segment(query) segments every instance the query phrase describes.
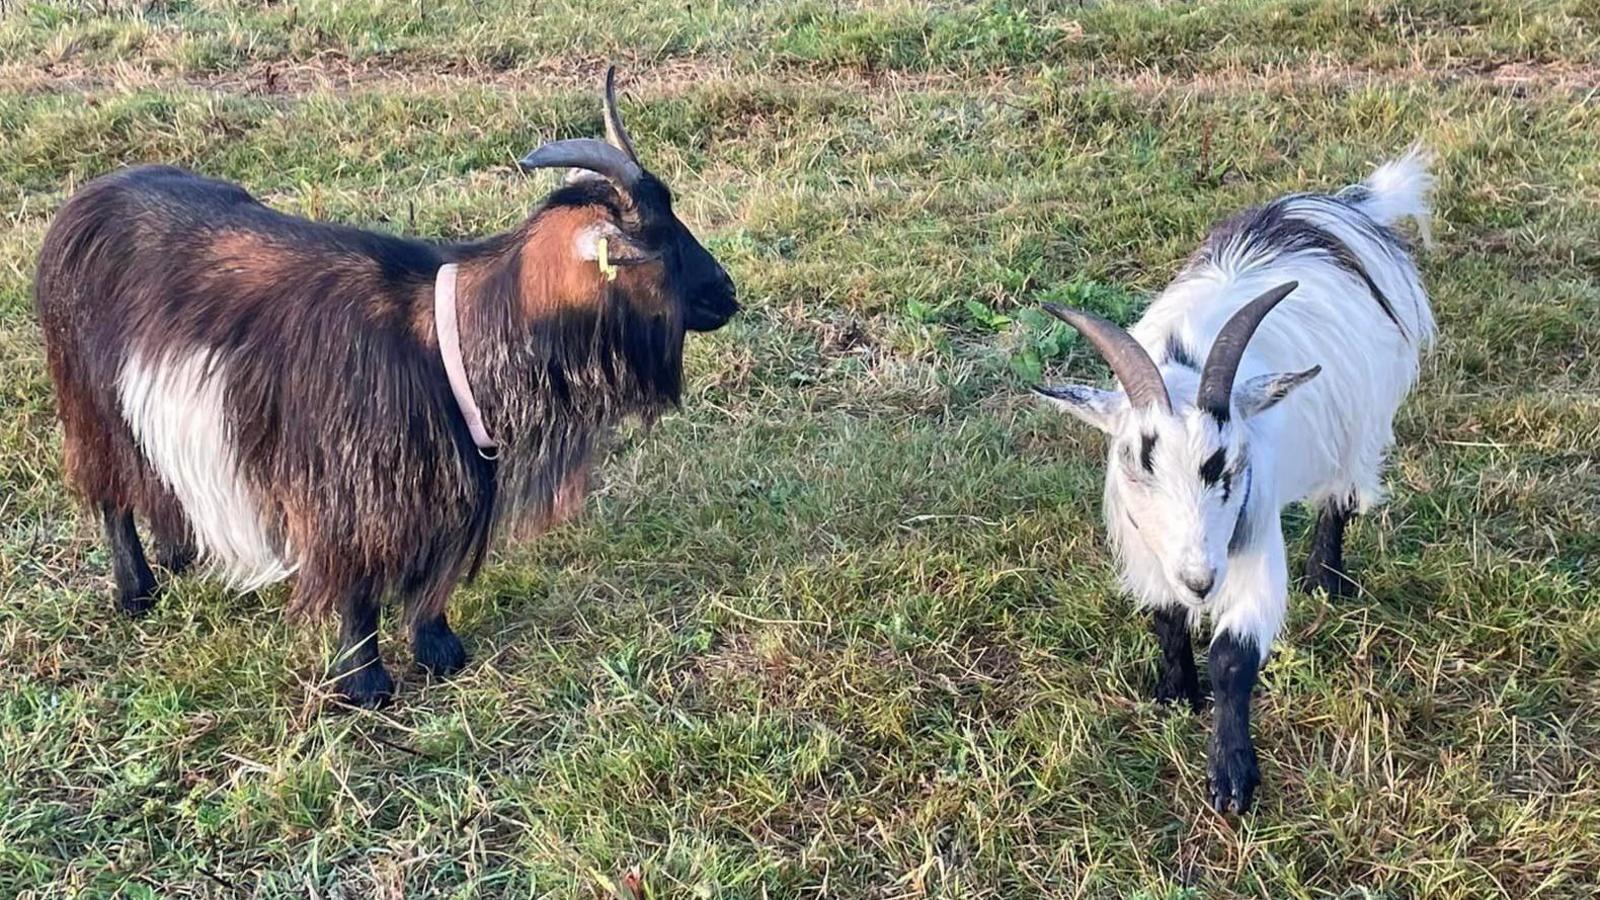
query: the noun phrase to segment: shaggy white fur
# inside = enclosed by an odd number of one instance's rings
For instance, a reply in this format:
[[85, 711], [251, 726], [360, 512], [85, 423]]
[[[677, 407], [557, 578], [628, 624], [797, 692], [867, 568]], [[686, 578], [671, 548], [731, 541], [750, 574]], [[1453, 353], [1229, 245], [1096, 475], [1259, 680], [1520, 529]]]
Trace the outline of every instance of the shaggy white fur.
[[[1406, 243], [1388, 227], [1404, 217], [1414, 219], [1427, 239], [1430, 155], [1419, 146], [1338, 195], [1290, 195], [1220, 226], [1177, 279], [1159, 295], [1129, 332], [1160, 367], [1174, 410], [1130, 409], [1123, 394], [1075, 385], [1049, 389], [1056, 404], [1110, 434], [1104, 512], [1126, 589], [1146, 607], [1185, 606], [1193, 621], [1209, 613], [1216, 634], [1231, 633], [1250, 642], [1264, 658], [1283, 621], [1289, 587], [1279, 510], [1288, 502], [1339, 503], [1363, 510], [1383, 499], [1382, 471], [1395, 413], [1417, 379], [1422, 352], [1433, 343], [1436, 323]], [[1202, 362], [1221, 328], [1238, 310], [1269, 289], [1292, 280], [1300, 285], [1263, 320], [1244, 353], [1234, 385], [1231, 413], [1222, 422], [1195, 406]], [[1202, 468], [1220, 458], [1221, 478], [1203, 479]]]
[[286, 578], [294, 572], [288, 549], [276, 540], [258, 501], [240, 476], [237, 454], [224, 406], [228, 371], [203, 351], [148, 363], [138, 354], [131, 355], [121, 371], [118, 384], [123, 416], [151, 466], [176, 496], [192, 526], [200, 556], [233, 588], [246, 592]]

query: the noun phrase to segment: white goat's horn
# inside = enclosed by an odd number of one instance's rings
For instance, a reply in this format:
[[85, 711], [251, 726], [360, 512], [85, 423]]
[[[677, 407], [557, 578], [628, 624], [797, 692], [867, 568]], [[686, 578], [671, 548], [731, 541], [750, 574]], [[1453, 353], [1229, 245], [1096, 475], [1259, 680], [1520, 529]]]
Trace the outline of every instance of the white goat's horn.
[[1045, 302], [1043, 306], [1047, 312], [1071, 325], [1086, 337], [1110, 367], [1122, 386], [1132, 406], [1138, 408], [1153, 405], [1168, 413], [1172, 411], [1170, 398], [1158, 367], [1141, 345], [1124, 330], [1098, 315]]
[[1234, 380], [1245, 349], [1262, 320], [1280, 301], [1298, 287], [1298, 281], [1289, 281], [1268, 290], [1234, 313], [1219, 332], [1211, 347], [1201, 376], [1197, 399], [1198, 407], [1209, 414], [1219, 423], [1226, 422], [1230, 415], [1230, 401]]

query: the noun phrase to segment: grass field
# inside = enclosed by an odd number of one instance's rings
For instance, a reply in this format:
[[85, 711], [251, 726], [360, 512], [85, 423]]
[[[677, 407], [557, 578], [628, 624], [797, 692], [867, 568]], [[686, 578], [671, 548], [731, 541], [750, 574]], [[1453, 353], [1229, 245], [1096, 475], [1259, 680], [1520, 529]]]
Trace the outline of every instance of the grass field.
[[[0, 896], [400, 897], [609, 896], [632, 865], [656, 897], [1594, 896], [1600, 879], [1600, 6], [1578, 0], [1222, 0], [1199, 9], [1172, 2], [654, 0], [437, 5], [409, 0], [8, 3], [0, 20]], [[283, 619], [283, 588], [245, 597], [185, 578], [140, 622], [114, 614], [99, 534], [62, 488], [51, 391], [31, 310], [32, 261], [55, 208], [87, 178], [127, 163], [162, 160], [238, 181], [281, 209], [443, 239], [488, 233], [518, 222], [553, 180], [517, 175], [510, 161], [544, 140], [598, 132], [595, 81], [608, 58], [622, 66], [625, 113], [646, 161], [677, 191], [680, 211], [739, 282], [746, 312], [722, 333], [692, 339], [685, 406], [651, 431], [623, 430], [582, 520], [499, 556], [453, 607], [473, 664], [443, 685], [404, 676], [396, 705], [379, 714], [321, 714], [318, 684], [330, 638]], [[1157, 651], [1142, 619], [1119, 597], [1098, 521], [1101, 439], [1028, 399], [1037, 373], [1104, 374], [1093, 353], [1033, 312], [1042, 299], [1070, 300], [1126, 321], [1166, 281], [1215, 218], [1288, 190], [1341, 187], [1420, 137], [1440, 153], [1436, 248], [1422, 259], [1444, 336], [1398, 426], [1390, 505], [1354, 526], [1349, 551], [1360, 599], [1298, 596], [1255, 705], [1264, 787], [1243, 821], [1212, 815], [1204, 795], [1205, 718], [1163, 712], [1147, 700]], [[1308, 517], [1288, 516], [1292, 555], [1304, 553]], [[392, 628], [384, 650], [397, 673], [410, 659]]]

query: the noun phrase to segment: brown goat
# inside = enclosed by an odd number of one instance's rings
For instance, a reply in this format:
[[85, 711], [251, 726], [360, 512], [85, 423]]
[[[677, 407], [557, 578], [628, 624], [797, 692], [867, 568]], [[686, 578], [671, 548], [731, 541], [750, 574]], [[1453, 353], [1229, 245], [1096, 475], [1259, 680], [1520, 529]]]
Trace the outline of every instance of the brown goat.
[[675, 216], [667, 187], [641, 167], [617, 114], [609, 71], [603, 97], [608, 141], [557, 141], [523, 158], [524, 168], [573, 167], [568, 179], [517, 230], [478, 242], [440, 245], [292, 217], [267, 208], [237, 186], [166, 167], [134, 167], [96, 179], [67, 201], [44, 239], [36, 284], [36, 301], [64, 433], [68, 482], [103, 517], [121, 609], [136, 614], [151, 607], [156, 586], [135, 526], [135, 515], [146, 522], [164, 565], [176, 572], [198, 557], [242, 591], [293, 576], [292, 612], [335, 613], [342, 619], [336, 690], [355, 705], [380, 705], [394, 690], [376, 649], [380, 603], [390, 593], [403, 601], [418, 665], [445, 676], [465, 665], [465, 651], [446, 621], [445, 605], [456, 583], [475, 574], [497, 532], [536, 530], [581, 501], [590, 455], [609, 425], [628, 415], [652, 418], [679, 400], [684, 330], [714, 331], [736, 311], [732, 281]]

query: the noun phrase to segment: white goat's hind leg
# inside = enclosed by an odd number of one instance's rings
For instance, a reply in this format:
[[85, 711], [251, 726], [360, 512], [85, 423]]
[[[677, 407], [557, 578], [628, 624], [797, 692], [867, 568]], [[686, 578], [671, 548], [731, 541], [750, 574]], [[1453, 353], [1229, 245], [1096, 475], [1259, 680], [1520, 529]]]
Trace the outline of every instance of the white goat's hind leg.
[[1260, 781], [1257, 756], [1250, 733], [1250, 705], [1259, 670], [1284, 619], [1287, 595], [1287, 577], [1283, 539], [1276, 512], [1256, 523], [1253, 542], [1230, 560], [1228, 575], [1218, 605], [1209, 657], [1214, 709], [1214, 729], [1209, 749], [1208, 772], [1213, 809], [1219, 812], [1247, 812]]
[[1343, 549], [1346, 526], [1354, 514], [1355, 499], [1339, 499], [1329, 498], [1319, 502], [1317, 520], [1300, 587], [1308, 594], [1321, 587], [1332, 597], [1346, 597], [1355, 593], [1356, 587], [1344, 568]]

